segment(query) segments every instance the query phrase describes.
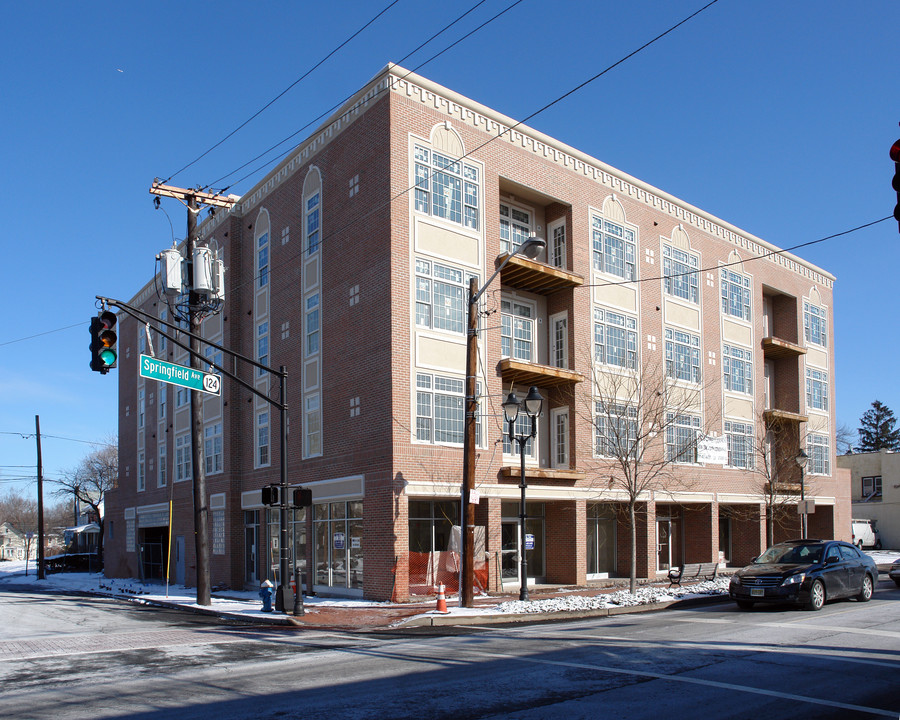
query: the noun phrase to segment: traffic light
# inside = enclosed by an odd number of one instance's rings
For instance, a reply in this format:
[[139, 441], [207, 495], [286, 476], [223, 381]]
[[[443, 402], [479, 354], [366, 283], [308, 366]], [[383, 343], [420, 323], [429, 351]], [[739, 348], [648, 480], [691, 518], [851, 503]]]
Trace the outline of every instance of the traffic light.
[[893, 215], [900, 225], [900, 138], [892, 146], [890, 150], [890, 156], [895, 164], [895, 170], [892, 182], [892, 186], [896, 192], [897, 196], [897, 203], [895, 206]]
[[262, 504], [269, 506], [277, 506], [281, 505], [281, 487], [278, 485], [267, 485], [262, 488]]
[[312, 489], [299, 487], [293, 490], [293, 505], [296, 507], [308, 507], [312, 506]]
[[90, 325], [91, 345], [90, 343], [91, 357], [90, 366], [92, 370], [105, 374], [111, 369], [116, 367], [117, 359], [117, 335], [115, 328], [117, 321], [116, 313], [105, 309], [91, 319]]

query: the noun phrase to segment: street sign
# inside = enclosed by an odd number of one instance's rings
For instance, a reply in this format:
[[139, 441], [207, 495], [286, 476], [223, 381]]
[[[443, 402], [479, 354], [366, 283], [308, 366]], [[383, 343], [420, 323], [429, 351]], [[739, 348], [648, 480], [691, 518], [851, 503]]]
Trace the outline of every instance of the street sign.
[[188, 367], [161, 360], [142, 354], [140, 358], [139, 373], [141, 377], [168, 383], [218, 396], [221, 392], [221, 377], [213, 373], [207, 373]]

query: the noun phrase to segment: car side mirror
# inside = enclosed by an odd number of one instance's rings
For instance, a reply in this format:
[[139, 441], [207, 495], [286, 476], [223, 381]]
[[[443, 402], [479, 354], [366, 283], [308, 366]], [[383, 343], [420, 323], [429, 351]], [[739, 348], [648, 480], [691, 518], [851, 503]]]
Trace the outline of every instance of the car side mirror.
[[829, 556], [825, 558], [825, 564], [827, 565], [834, 564], [840, 561], [840, 558], [835, 556]]

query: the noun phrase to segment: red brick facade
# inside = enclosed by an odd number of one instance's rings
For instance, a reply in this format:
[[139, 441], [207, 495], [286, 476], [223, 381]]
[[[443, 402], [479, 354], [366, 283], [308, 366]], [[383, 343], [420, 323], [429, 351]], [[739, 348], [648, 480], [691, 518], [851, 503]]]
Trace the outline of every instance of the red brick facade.
[[[528, 564], [538, 581], [575, 585], [603, 575], [628, 576], [631, 554], [626, 502], [613, 461], [595, 455], [595, 429], [591, 419], [596, 309], [633, 318], [638, 363], [664, 360], [667, 328], [699, 337], [698, 413], [702, 432], [722, 438], [726, 420], [751, 424], [757, 436], [769, 425], [781, 460], [778, 483], [793, 489], [800, 469], [790, 461], [811, 429], [826, 442], [827, 473], [807, 471], [805, 489], [818, 505], [809, 519], [810, 536], [842, 536], [849, 523], [849, 494], [834, 468], [833, 276], [723, 222], [588, 156], [512, 121], [461, 96], [393, 66], [382, 73], [227, 212], [221, 211], [201, 225], [201, 240], [225, 251], [226, 300], [222, 314], [206, 320], [213, 341], [255, 358], [261, 323], [267, 323], [268, 366], [287, 368], [288, 482], [312, 488], [314, 507], [300, 524], [307, 541], [299, 546], [316, 591], [403, 600], [420, 572], [412, 552], [431, 536], [435, 553], [446, 524], [458, 525], [458, 507], [463, 458], [457, 385], [464, 379], [465, 333], [421, 319], [417, 291], [444, 283], [447, 271], [462, 279], [422, 311], [455, 322], [459, 287], [474, 273], [484, 284], [501, 254], [501, 202], [528, 217], [528, 230], [546, 239], [563, 222], [565, 255], [547, 249], [528, 273], [499, 275], [484, 294], [479, 334], [480, 434], [476, 464], [476, 524], [485, 528], [487, 588], [516, 584], [519, 457], [503, 455], [501, 402], [514, 386], [520, 397], [536, 384], [545, 398], [535, 457], [528, 460], [529, 532], [537, 537]], [[120, 482], [107, 500], [107, 574], [114, 576], [153, 576], [159, 569], [146, 559], [159, 550], [172, 575], [196, 582], [190, 478], [176, 481], [176, 439], [187, 432], [174, 388], [137, 377], [142, 329], [125, 317], [120, 330]], [[760, 553], [767, 541], [761, 473], [707, 462], [672, 465], [671, 481], [637, 497], [637, 573], [652, 579], [669, 564], [726, 558], [737, 565]], [[278, 560], [258, 490], [279, 477], [280, 430], [276, 408], [269, 408], [268, 462], [259, 467], [258, 421], [267, 404], [225, 378], [222, 399], [205, 400], [206, 428], [221, 425], [221, 458], [205, 476], [210, 497], [211, 584], [242, 589], [270, 575]], [[471, 165], [461, 176], [460, 204], [473, 207], [473, 227], [421, 204], [415, 189], [415, 147]], [[634, 234], [634, 283], [596, 267], [593, 223], [605, 220]], [[501, 299], [528, 308], [532, 361], [525, 371], [501, 363]], [[662, 280], [665, 245], [697, 257], [696, 301], [672, 299]], [[723, 314], [719, 265], [726, 264], [749, 280], [751, 317], [737, 322]], [[752, 392], [738, 396], [723, 387], [723, 345], [742, 346], [752, 358]], [[815, 412], [806, 407], [806, 366], [826, 373], [829, 408]], [[811, 349], [804, 336], [804, 299], [825, 310], [826, 341]], [[224, 365], [277, 400], [278, 381], [225, 357]], [[309, 253], [309, 190], [320, 179], [320, 244]], [[164, 306], [151, 281], [131, 302], [155, 317]], [[268, 284], [260, 288], [257, 260], [262, 227], [268, 230]], [[452, 184], [433, 163], [427, 192], [452, 195]], [[315, 402], [319, 406], [321, 454], [306, 451]], [[596, 502], [615, 512], [613, 521], [591, 521], [585, 513]], [[318, 299], [318, 336], [311, 354], [309, 299]], [[796, 515], [785, 514], [775, 538], [798, 534]], [[188, 365], [187, 357], [168, 343], [166, 359]], [[172, 549], [168, 549], [168, 500], [173, 502]], [[361, 523], [339, 516], [356, 512], [361, 503]], [[159, 479], [161, 457], [168, 466], [164, 485]], [[167, 392], [165, 420], [158, 400]]]

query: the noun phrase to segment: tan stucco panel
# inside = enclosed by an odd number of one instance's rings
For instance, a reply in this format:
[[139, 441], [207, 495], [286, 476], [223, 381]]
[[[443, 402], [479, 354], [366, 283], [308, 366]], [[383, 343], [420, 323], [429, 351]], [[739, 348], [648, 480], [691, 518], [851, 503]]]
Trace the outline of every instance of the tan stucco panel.
[[477, 238], [424, 222], [418, 221], [416, 225], [415, 250], [458, 261], [471, 266], [477, 266], [479, 262], [478, 242]]
[[416, 344], [416, 364], [420, 367], [443, 369], [451, 372], [458, 373], [465, 371], [465, 361], [466, 349], [465, 344], [450, 342], [427, 336], [418, 336]]

